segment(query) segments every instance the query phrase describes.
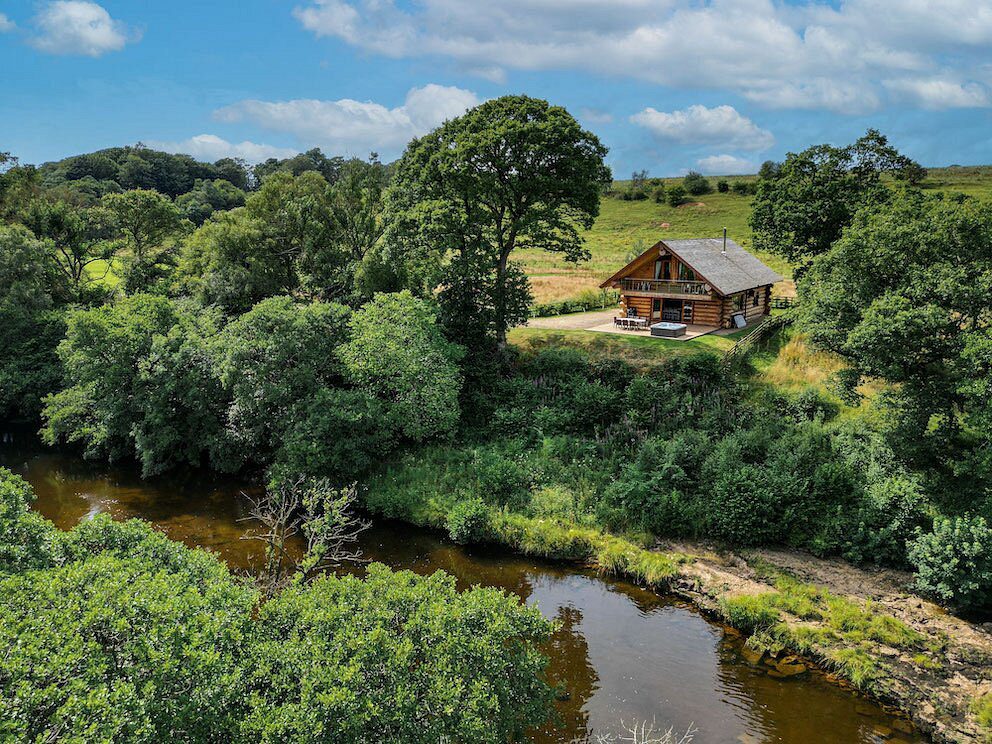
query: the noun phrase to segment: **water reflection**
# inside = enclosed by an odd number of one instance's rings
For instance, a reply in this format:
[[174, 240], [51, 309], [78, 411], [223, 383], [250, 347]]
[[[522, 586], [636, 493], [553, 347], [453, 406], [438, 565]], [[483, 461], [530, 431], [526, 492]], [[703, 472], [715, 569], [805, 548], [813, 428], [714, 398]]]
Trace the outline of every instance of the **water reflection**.
[[[361, 537], [364, 557], [427, 575], [441, 568], [456, 577], [460, 588], [483, 585], [499, 587], [537, 605], [546, 616], [557, 619], [559, 627], [546, 650], [550, 658], [549, 677], [567, 690], [558, 707], [558, 721], [534, 735], [538, 743], [565, 742], [588, 734], [615, 733], [621, 721], [652, 720], [680, 731], [693, 724], [699, 729], [694, 741], [703, 744], [730, 742], [844, 743], [877, 741], [874, 726], [893, 728], [893, 719], [866, 701], [812, 673], [800, 679], [776, 680], [741, 660], [739, 637], [706, 620], [685, 603], [572, 567], [530, 560], [492, 549], [458, 547], [429, 532], [398, 523], [378, 522]], [[246, 571], [261, 561], [262, 544], [241, 538], [250, 525], [241, 483], [206, 474], [142, 481], [132, 469], [95, 466], [68, 455], [0, 445], [0, 463], [20, 473], [32, 483], [39, 498], [34, 508], [65, 530], [99, 512], [121, 519], [139, 516], [156, 524], [172, 538], [214, 551], [234, 569]], [[890, 742], [922, 741], [914, 735], [898, 734]]]

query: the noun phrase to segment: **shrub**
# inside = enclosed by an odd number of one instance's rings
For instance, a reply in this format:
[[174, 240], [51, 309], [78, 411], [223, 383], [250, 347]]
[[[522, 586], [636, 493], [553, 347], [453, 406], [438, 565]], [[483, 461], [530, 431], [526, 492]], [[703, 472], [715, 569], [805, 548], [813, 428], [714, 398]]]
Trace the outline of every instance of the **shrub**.
[[683, 185], [686, 191], [694, 196], [698, 196], [710, 193], [712, 190], [710, 183], [703, 175], [695, 171], [689, 171], [683, 179]]
[[0, 467], [0, 575], [9, 571], [13, 572], [46, 565], [51, 559], [52, 543], [55, 534], [53, 526], [39, 515], [29, 510], [35, 496], [28, 483], [7, 469]]
[[717, 191], [720, 193], [727, 193], [730, 189], [729, 183], [725, 180], [720, 179], [717, 183]]
[[479, 494], [488, 503], [518, 511], [523, 509], [530, 500], [530, 490], [533, 484], [533, 479], [529, 469], [499, 452], [483, 451], [476, 459]]
[[665, 202], [666, 194], [665, 188], [663, 184], [659, 184], [653, 189], [653, 193], [652, 195], [655, 202], [660, 204]]
[[686, 190], [683, 186], [675, 185], [667, 190], [667, 202], [671, 207], [678, 207], [687, 201]]
[[543, 723], [551, 709], [553, 689], [543, 677], [548, 658], [536, 650], [550, 638], [551, 625], [536, 608], [524, 606], [518, 598], [487, 587], [458, 593], [454, 578], [440, 571], [425, 578], [408, 571], [393, 572], [381, 564], [370, 564], [366, 578], [324, 576], [308, 587], [293, 586], [260, 607], [247, 678], [249, 711], [241, 723], [242, 740], [271, 744], [288, 741], [310, 744], [322, 742], [393, 741], [420, 744], [442, 741], [492, 743], [518, 740], [531, 727]]
[[457, 543], [469, 544], [483, 542], [490, 538], [491, 532], [489, 509], [482, 499], [475, 497], [457, 502], [449, 511], [445, 525], [451, 539]]
[[915, 538], [909, 545], [909, 559], [916, 572], [915, 582], [918, 589], [948, 604], [964, 609], [987, 607], [992, 601], [992, 531], [982, 516], [967, 516], [936, 519], [931, 533], [925, 533], [918, 529]]

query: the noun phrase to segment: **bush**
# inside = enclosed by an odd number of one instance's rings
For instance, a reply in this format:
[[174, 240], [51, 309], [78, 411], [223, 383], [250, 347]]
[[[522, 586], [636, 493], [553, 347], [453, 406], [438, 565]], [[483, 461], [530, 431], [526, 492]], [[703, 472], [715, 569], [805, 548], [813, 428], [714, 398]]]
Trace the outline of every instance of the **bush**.
[[712, 189], [710, 182], [701, 174], [695, 171], [689, 171], [683, 179], [683, 185], [686, 191], [694, 196], [698, 196], [710, 193]]
[[243, 740], [271, 744], [278, 742], [402, 742], [422, 744], [451, 741], [485, 744], [520, 740], [527, 730], [544, 722], [551, 709], [554, 691], [543, 676], [548, 659], [535, 648], [548, 641], [552, 626], [536, 608], [525, 606], [518, 598], [487, 587], [458, 593], [454, 578], [441, 572], [423, 578], [408, 571], [393, 572], [380, 564], [370, 564], [366, 578], [325, 576], [308, 587], [292, 587], [261, 606], [248, 679], [250, 711], [241, 725]]
[[918, 529], [915, 538], [909, 545], [909, 561], [916, 568], [915, 583], [919, 590], [953, 606], [963, 609], [983, 608], [992, 603], [992, 531], [982, 516], [967, 516], [936, 519], [931, 533], [925, 533]]
[[731, 187], [733, 192], [738, 195], [746, 195], [754, 193], [754, 185], [755, 184], [743, 181], [735, 181]]
[[667, 194], [667, 202], [671, 207], [678, 207], [687, 201], [686, 190], [683, 186], [675, 185], [668, 189]]
[[530, 500], [530, 490], [533, 484], [533, 478], [528, 468], [511, 459], [502, 452], [485, 451], [477, 456], [476, 461], [479, 494], [487, 503], [517, 511], [524, 509]]
[[54, 527], [29, 508], [35, 497], [28, 483], [19, 476], [4, 468], [0, 468], [0, 576], [5, 572], [13, 572], [46, 565], [50, 562], [55, 534]]
[[660, 204], [665, 202], [666, 195], [666, 191], [664, 185], [659, 183], [658, 185], [654, 187], [652, 195], [654, 201]]
[[491, 528], [489, 516], [489, 508], [480, 498], [474, 497], [457, 502], [449, 511], [446, 520], [445, 525], [449, 535], [454, 542], [466, 544], [483, 542], [491, 538]]
[[717, 191], [720, 193], [725, 193], [729, 192], [730, 188], [729, 183], [725, 180], [720, 179], [717, 183]]

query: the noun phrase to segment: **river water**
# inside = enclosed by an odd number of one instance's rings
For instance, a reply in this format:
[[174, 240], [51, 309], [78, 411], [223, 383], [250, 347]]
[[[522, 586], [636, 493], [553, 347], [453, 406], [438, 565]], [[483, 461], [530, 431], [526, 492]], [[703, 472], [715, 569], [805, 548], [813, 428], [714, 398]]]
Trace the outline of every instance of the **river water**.
[[[426, 575], [440, 569], [454, 575], [462, 588], [483, 584], [512, 592], [561, 624], [548, 649], [551, 679], [564, 685], [568, 696], [558, 704], [559, 720], [534, 736], [539, 743], [566, 742], [591, 734], [618, 734], [622, 722], [654, 721], [657, 729], [697, 729], [693, 742], [700, 744], [787, 742], [791, 744], [925, 741], [916, 733], [901, 733], [907, 722], [892, 717], [862, 697], [815, 672], [791, 679], [772, 679], [763, 668], [749, 665], [740, 654], [741, 638], [733, 631], [706, 619], [687, 603], [574, 566], [533, 560], [498, 550], [466, 548], [449, 543], [441, 535], [400, 523], [379, 521], [362, 536], [363, 557]], [[0, 444], [0, 464], [22, 475], [33, 485], [38, 498], [34, 508], [64, 530], [100, 512], [118, 519], [138, 517], [154, 523], [173, 539], [214, 551], [235, 570], [244, 571], [259, 563], [261, 544], [241, 538], [249, 527], [244, 484], [200, 473], [142, 481], [134, 470], [87, 463], [74, 456]]]

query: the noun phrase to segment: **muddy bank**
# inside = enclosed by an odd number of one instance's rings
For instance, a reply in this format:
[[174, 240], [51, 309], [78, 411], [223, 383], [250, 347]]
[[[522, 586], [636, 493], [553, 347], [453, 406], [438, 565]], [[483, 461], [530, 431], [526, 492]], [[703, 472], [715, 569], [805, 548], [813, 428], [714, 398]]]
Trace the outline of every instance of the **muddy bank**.
[[678, 575], [671, 580], [670, 590], [714, 616], [725, 617], [723, 603], [729, 597], [766, 594], [777, 591], [770, 573], [783, 572], [802, 582], [820, 587], [877, 616], [888, 615], [918, 634], [926, 641], [913, 649], [856, 636], [820, 638], [826, 628], [822, 618], [802, 617], [781, 609], [782, 619], [797, 639], [810, 642], [803, 653], [828, 669], [836, 667], [836, 659], [851, 650], [867, 651], [877, 670], [867, 691], [882, 704], [902, 711], [936, 742], [982, 742], [985, 735], [969, 710], [976, 697], [992, 691], [992, 635], [985, 628], [949, 614], [946, 610], [907, 591], [910, 575], [890, 570], [862, 570], [837, 559], [821, 559], [788, 551], [758, 550], [737, 554], [717, 551], [701, 544], [667, 543], [658, 548], [697, 556], [693, 562], [680, 565]]

